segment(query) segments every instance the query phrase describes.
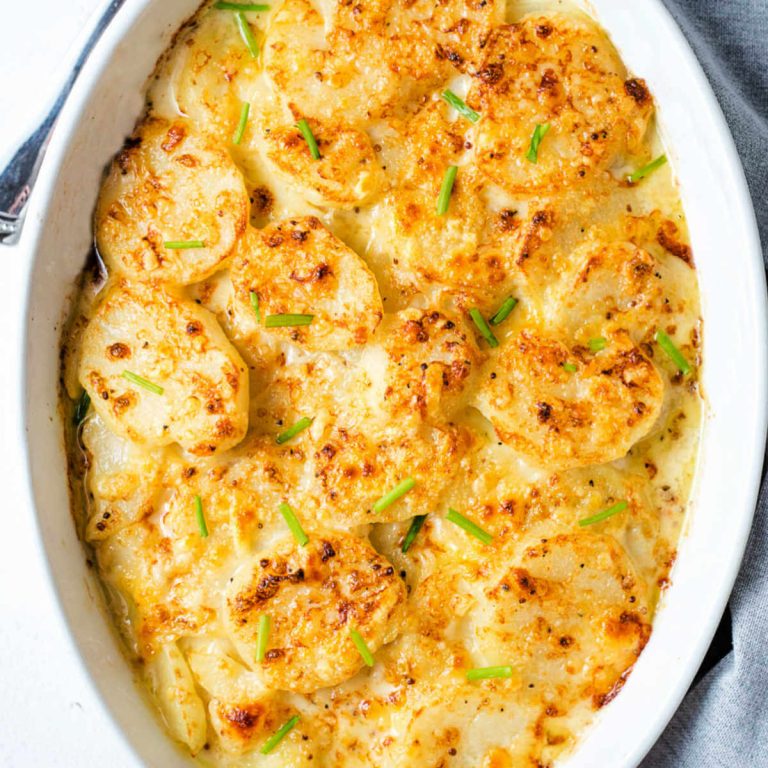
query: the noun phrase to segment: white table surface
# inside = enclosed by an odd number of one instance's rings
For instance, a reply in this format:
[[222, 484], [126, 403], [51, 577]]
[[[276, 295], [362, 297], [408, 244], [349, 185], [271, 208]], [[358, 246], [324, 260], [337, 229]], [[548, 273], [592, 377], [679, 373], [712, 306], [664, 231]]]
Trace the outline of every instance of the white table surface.
[[[58, 613], [37, 542], [24, 477], [24, 456], [19, 427], [20, 319], [26, 269], [24, 254], [17, 248], [0, 247], [0, 329], [0, 456], [4, 486], [0, 533], [0, 768], [138, 768], [138, 763], [123, 744], [99, 702], [74, 652]], [[72, 47], [92, 14], [104, 0], [0, 0], [2, 43], [0, 50], [0, 164], [4, 165], [11, 152], [44, 114], [71, 66]]]

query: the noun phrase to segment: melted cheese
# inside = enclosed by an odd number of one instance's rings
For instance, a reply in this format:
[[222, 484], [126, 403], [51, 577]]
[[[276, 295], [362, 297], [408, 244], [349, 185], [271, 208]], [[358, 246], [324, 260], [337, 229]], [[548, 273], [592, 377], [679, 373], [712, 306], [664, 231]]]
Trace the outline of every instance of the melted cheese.
[[[242, 42], [232, 13], [205, 5], [179, 32], [151, 80], [146, 114], [104, 180], [95, 217], [97, 244], [107, 268], [97, 280], [87, 270], [65, 343], [63, 404], [73, 461], [75, 517], [97, 565], [115, 621], [173, 739], [202, 764], [219, 768], [405, 768], [552, 766], [571, 751], [596, 710], [616, 695], [648, 639], [660, 591], [668, 582], [694, 473], [701, 409], [695, 374], [683, 378], [653, 340], [656, 330], [666, 330], [694, 366], [700, 362], [698, 289], [683, 213], [669, 165], [634, 186], [624, 176], [663, 151], [653, 125], [653, 100], [642, 80], [629, 74], [600, 27], [566, 2], [335, 0], [281, 0], [269, 12], [246, 14], [263, 54], [254, 60]], [[520, 300], [489, 346], [468, 315], [473, 307], [489, 318], [509, 295]], [[452, 507], [494, 536], [487, 546], [445, 518]], [[447, 216], [435, 210], [447, 166], [460, 167]], [[310, 539], [304, 548], [292, 539], [279, 510], [290, 503]], [[511, 664], [512, 677], [469, 682], [467, 668]], [[266, 315], [312, 313], [311, 326], [266, 328]], [[94, 402], [82, 427], [71, 427], [72, 402], [84, 386]], [[439, 98], [449, 87], [482, 116], [473, 124]], [[259, 752], [266, 739], [296, 713], [301, 720], [269, 756]], [[273, 627], [264, 662], [255, 661], [259, 617], [269, 614]], [[375, 502], [408, 477], [416, 482], [411, 492], [379, 512]], [[525, 158], [534, 127], [549, 124], [535, 164]], [[322, 153], [316, 161], [294, 124], [306, 118]], [[590, 527], [578, 522], [621, 501], [626, 510]], [[359, 630], [376, 660], [369, 669], [353, 644], [350, 629]], [[275, 436], [305, 416], [312, 425], [282, 445]], [[427, 516], [409, 551], [402, 553], [403, 539], [416, 515]], [[232, 140], [245, 101], [251, 113], [239, 144]], [[162, 395], [127, 381], [126, 370], [162, 388]], [[168, 249], [169, 240], [201, 240], [202, 248]], [[195, 498], [201, 498], [209, 535], [201, 538]]]

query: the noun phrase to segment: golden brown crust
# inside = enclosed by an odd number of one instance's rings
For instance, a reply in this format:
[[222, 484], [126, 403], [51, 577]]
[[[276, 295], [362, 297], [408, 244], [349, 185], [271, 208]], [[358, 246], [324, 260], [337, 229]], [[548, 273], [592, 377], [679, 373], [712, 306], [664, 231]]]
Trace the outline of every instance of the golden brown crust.
[[[214, 272], [231, 253], [247, 224], [248, 200], [242, 176], [227, 153], [188, 121], [149, 118], [140, 125], [114, 162], [102, 187], [95, 216], [96, 239], [99, 250], [108, 267], [133, 279], [161, 281], [165, 283], [186, 284], [201, 280]], [[202, 241], [202, 247], [178, 249], [168, 248], [165, 244], [173, 241]]]
[[361, 669], [364, 662], [352, 639], [351, 630], [359, 631], [372, 654], [397, 635], [405, 587], [390, 563], [358, 537], [316, 529], [305, 548], [289, 541], [269, 551], [259, 553], [243, 565], [233, 577], [226, 593], [226, 620], [232, 637], [247, 659], [256, 644], [259, 616], [268, 615], [272, 621], [268, 647], [263, 663], [255, 668], [269, 687], [305, 693], [343, 682]]
[[[565, 468], [604, 463], [620, 458], [653, 427], [660, 413], [663, 397], [663, 381], [653, 365], [631, 342], [625, 333], [617, 332], [607, 342], [607, 348], [594, 354], [588, 349], [569, 349], [560, 342], [523, 332], [518, 338], [509, 340], [498, 356], [489, 361], [481, 378], [478, 406], [493, 423], [500, 439], [512, 445], [535, 462], [551, 468]], [[575, 372], [563, 366], [575, 367]]]
[[[210, 314], [193, 303], [179, 299], [157, 286], [148, 287], [119, 280], [106, 294], [83, 336], [79, 378], [101, 418], [118, 434], [151, 447], [177, 442], [194, 454], [208, 455], [234, 446], [244, 437], [247, 426], [248, 383], [244, 364]], [[126, 378], [126, 374], [149, 382], [150, 388]]]
[[[263, 326], [270, 315], [287, 314], [313, 314], [311, 325], [279, 328], [267, 328], [264, 332], [313, 350], [333, 350], [362, 345], [370, 340], [381, 320], [383, 310], [375, 278], [365, 263], [330, 232], [314, 217], [298, 217], [269, 225], [260, 231], [250, 230], [232, 267], [231, 277], [239, 314], [246, 326], [255, 330]], [[262, 321], [259, 325], [253, 306], [251, 292], [257, 295]]]

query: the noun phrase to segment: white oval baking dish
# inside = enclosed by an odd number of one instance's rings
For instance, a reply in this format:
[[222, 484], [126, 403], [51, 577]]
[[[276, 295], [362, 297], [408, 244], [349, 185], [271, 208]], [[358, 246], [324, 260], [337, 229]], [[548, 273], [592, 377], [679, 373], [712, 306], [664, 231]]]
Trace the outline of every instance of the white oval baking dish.
[[[766, 359], [766, 291], [760, 245], [743, 171], [721, 111], [699, 65], [678, 28], [658, 0], [593, 0], [589, 7], [610, 34], [630, 69], [647, 80], [658, 104], [661, 126], [681, 187], [699, 273], [703, 309], [705, 364], [701, 375], [708, 410], [697, 481], [685, 535], [651, 639], [619, 697], [602, 711], [577, 752], [567, 762], [568, 768], [629, 768], [637, 765], [663, 729], [692, 681], [714, 632], [737, 573], [752, 520], [764, 452], [768, 371]], [[31, 204], [21, 246], [29, 264], [23, 391], [31, 492], [42, 541], [60, 604], [85, 668], [136, 755], [137, 764], [170, 767], [190, 764], [171, 744], [137, 687], [118, 647], [110, 621], [103, 615], [93, 575], [88, 568], [68, 510], [67, 469], [57, 408], [60, 329], [74, 281], [91, 243], [91, 215], [103, 167], [130, 131], [142, 108], [144, 82], [181, 22], [196, 8], [198, 0], [128, 0], [94, 50], [60, 117]]]

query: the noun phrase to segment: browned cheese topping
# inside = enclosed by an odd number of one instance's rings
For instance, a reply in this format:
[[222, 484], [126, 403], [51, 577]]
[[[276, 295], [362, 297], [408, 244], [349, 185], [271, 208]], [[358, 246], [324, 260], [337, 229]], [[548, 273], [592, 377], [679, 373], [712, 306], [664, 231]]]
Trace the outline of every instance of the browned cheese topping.
[[[104, 274], [86, 271], [64, 342], [62, 407], [68, 427], [75, 517], [131, 660], [179, 747], [214, 768], [550, 768], [572, 751], [596, 711], [617, 695], [649, 638], [654, 614], [674, 562], [695, 468], [702, 409], [696, 374], [701, 361], [697, 273], [672, 167], [667, 163], [632, 184], [627, 177], [665, 152], [655, 126], [653, 98], [640, 74], [629, 73], [598, 24], [569, 3], [522, 0], [277, 0], [268, 11], [244, 13], [259, 56], [247, 47], [235, 12], [206, 4], [181, 29], [150, 80], [146, 112], [105, 175], [94, 216], [95, 239]], [[691, 367], [684, 374], [655, 340], [666, 333]], [[80, 426], [72, 426], [72, 409], [84, 388], [92, 403]], [[300, 718], [275, 744], [267, 741], [295, 716]], [[499, 669], [467, 678], [468, 670]]]

